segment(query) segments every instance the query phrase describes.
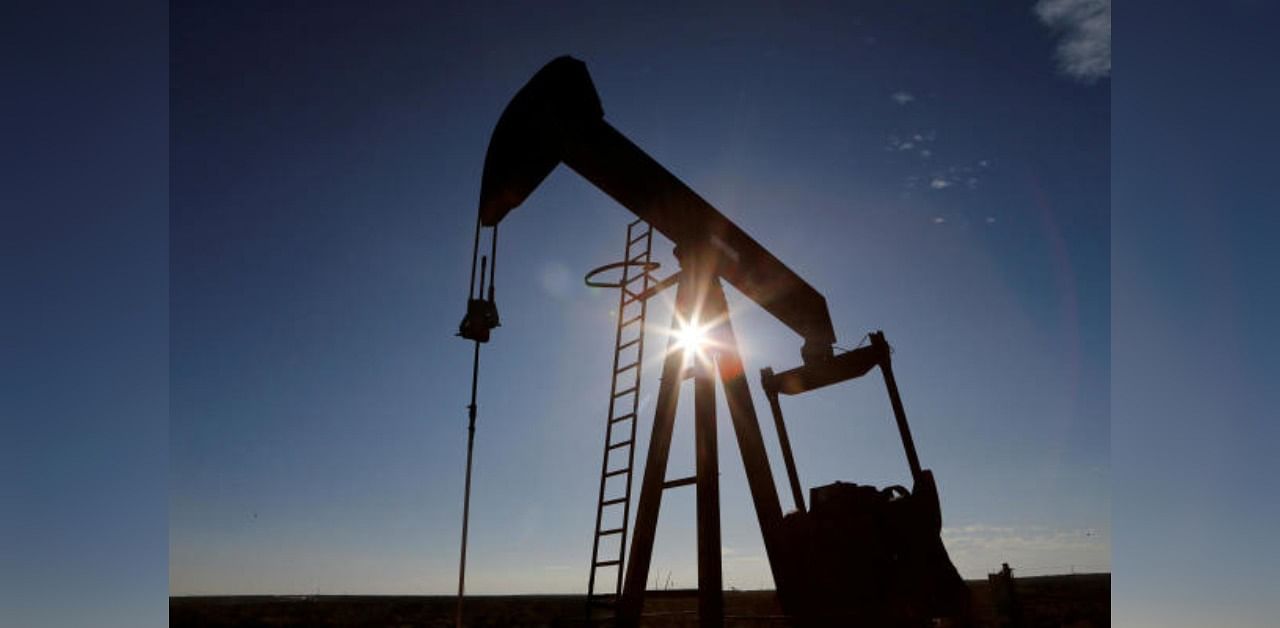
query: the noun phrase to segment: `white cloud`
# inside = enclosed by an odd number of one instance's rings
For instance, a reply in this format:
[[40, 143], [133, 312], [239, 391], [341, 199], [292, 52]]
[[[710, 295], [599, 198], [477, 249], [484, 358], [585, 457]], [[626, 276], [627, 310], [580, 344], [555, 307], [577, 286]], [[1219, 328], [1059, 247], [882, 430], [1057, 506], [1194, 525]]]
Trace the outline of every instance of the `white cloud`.
[[1064, 74], [1088, 84], [1111, 74], [1111, 0], [1039, 0], [1034, 7], [1035, 14], [1049, 28], [1060, 34], [1056, 54], [1059, 68]]
[[985, 179], [985, 170], [992, 164], [987, 158], [975, 162], [947, 164], [947, 158], [937, 159], [934, 144], [937, 139], [937, 131], [930, 129], [919, 132], [909, 132], [902, 135], [889, 135], [884, 150], [891, 153], [910, 152], [919, 159], [918, 166], [921, 170], [928, 170], [905, 177], [903, 186], [906, 191], [926, 187], [933, 190], [956, 189], [976, 190]]
[[[936, 132], [931, 130], [924, 133], [915, 133], [908, 135], [905, 140], [896, 135], [889, 135], [886, 150], [891, 151], [911, 151], [918, 148], [923, 149], [926, 144], [933, 142], [936, 138]], [[932, 151], [928, 151], [928, 154], [924, 154], [926, 157], [932, 154]]]
[[915, 100], [915, 98], [911, 93], [903, 91], [899, 91], [892, 94], [890, 98], [900, 105], [905, 105]]

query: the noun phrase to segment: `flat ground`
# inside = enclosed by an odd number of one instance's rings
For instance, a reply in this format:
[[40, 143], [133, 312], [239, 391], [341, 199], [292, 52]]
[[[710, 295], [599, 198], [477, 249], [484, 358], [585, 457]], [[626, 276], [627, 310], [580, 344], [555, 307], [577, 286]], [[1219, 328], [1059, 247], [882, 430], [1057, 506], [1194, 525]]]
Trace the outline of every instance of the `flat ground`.
[[[221, 596], [217, 597], [170, 597], [170, 625], [175, 628], [194, 627], [309, 627], [368, 626], [404, 628], [452, 627], [455, 598], [442, 596]], [[1055, 627], [1090, 628], [1110, 625], [1110, 573], [1019, 578], [1014, 582], [1024, 628]], [[469, 596], [466, 603], [467, 625], [474, 628], [507, 626], [568, 627], [586, 626], [584, 596], [572, 595]], [[734, 591], [725, 593], [726, 613], [731, 627], [785, 626], [773, 591]], [[691, 592], [650, 592], [646, 602], [646, 626], [696, 626], [696, 596]], [[987, 581], [969, 581], [978, 626], [1001, 627]]]

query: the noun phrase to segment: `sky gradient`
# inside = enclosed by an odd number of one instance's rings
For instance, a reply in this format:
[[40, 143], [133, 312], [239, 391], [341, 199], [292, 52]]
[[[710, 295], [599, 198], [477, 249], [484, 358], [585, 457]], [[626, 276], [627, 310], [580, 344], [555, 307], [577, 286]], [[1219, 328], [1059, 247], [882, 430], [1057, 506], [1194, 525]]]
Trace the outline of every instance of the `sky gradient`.
[[1280, 443], [1280, 387], [1275, 386], [1280, 345], [1275, 323], [1280, 312], [1279, 189], [1275, 184], [1274, 144], [1280, 140], [1280, 92], [1273, 66], [1277, 46], [1271, 26], [1280, 18], [1280, 6], [1236, 0], [1206, 12], [1194, 4], [1133, 7], [1142, 15], [1159, 15], [1156, 33], [1143, 33], [1136, 13], [1126, 22], [1137, 37], [1117, 39], [1119, 54], [1136, 69], [1125, 74], [1114, 101], [1113, 260], [1113, 441], [1116, 531], [1113, 623], [1136, 626], [1273, 626], [1280, 611], [1275, 583], [1280, 580], [1280, 498], [1280, 477], [1269, 468]]
[[156, 603], [166, 591], [168, 385], [167, 210], [167, 20], [164, 11], [131, 3], [77, 7], [8, 3], [0, 7], [0, 39], [8, 52], [0, 63], [6, 86], [0, 109], [0, 170], [0, 402], [0, 625], [33, 627], [92, 626], [115, 628], [164, 625], [167, 611]]
[[[587, 62], [609, 121], [827, 296], [841, 346], [852, 347], [867, 330], [885, 329], [922, 462], [939, 478], [947, 546], [964, 576], [981, 577], [1005, 560], [1025, 574], [1111, 570], [1110, 374], [1110, 81], [1094, 57], [1058, 45], [1093, 32], [1028, 5], [978, 10], [868, 3], [855, 12], [765, 5], [723, 11], [669, 7], [596, 11], [588, 5], [548, 10], [395, 5], [374, 13], [348, 7], [304, 9], [233, 4], [173, 7], [171, 23], [170, 402], [170, 593], [448, 593], [455, 584], [471, 345], [452, 336], [462, 312], [480, 171], [490, 131], [511, 95], [547, 60], [568, 53]], [[575, 592], [585, 590], [616, 295], [583, 287], [582, 272], [617, 258], [629, 213], [572, 173], [560, 168], [503, 224], [497, 283], [503, 325], [483, 351], [468, 588], [478, 593]], [[908, 475], [883, 394], [872, 382], [858, 382], [785, 401], [802, 483], [901, 483]], [[768, 587], [768, 571], [731, 431], [720, 405], [725, 586]], [[730, 303], [749, 370], [796, 366], [800, 340], [731, 290]], [[693, 497], [673, 492], [665, 497], [651, 573], [670, 573], [674, 587], [693, 586]], [[678, 418], [670, 476], [693, 468], [686, 403]], [[764, 429], [779, 488], [785, 484], [772, 429]], [[671, 269], [669, 246], [658, 245], [659, 260]], [[649, 365], [644, 384], [652, 394], [657, 370]], [[752, 376], [758, 412], [767, 408]]]
[[[835, 18], [748, 11], [741, 19], [771, 24], [747, 29], [722, 12], [710, 11], [687, 26], [636, 9], [617, 19], [528, 15], [499, 8], [470, 17], [422, 12], [327, 26], [317, 16], [210, 17], [203, 37], [187, 42], [177, 27], [206, 19], [175, 3], [172, 40], [166, 2], [10, 3], [0, 5], [5, 90], [0, 197], [0, 461], [0, 618], [19, 626], [164, 626], [170, 573], [214, 591], [237, 579], [263, 589], [306, 589], [297, 538], [307, 538], [326, 560], [358, 541], [396, 546], [375, 558], [419, 579], [401, 583], [379, 566], [371, 579], [342, 564], [325, 588], [409, 589], [454, 566], [464, 431], [462, 373], [403, 403], [437, 430], [395, 434], [424, 442], [414, 452], [412, 488], [359, 516], [371, 522], [401, 515], [423, 522], [411, 535], [377, 540], [387, 526], [337, 527], [340, 504], [320, 507], [326, 486], [365, 491], [381, 486], [361, 476], [351, 489], [331, 478], [360, 472], [352, 457], [317, 456], [313, 439], [236, 453], [234, 446], [271, 436], [260, 421], [209, 411], [227, 430], [199, 449], [178, 440], [205, 418], [170, 411], [169, 400], [193, 395], [191, 380], [169, 391], [169, 139], [169, 83], [181, 88], [183, 70], [169, 72], [167, 52], [189, 72], [204, 47], [230, 64], [220, 82], [235, 85], [237, 74], [257, 83], [199, 90], [213, 105], [204, 119], [261, 117], [259, 125], [228, 134], [219, 169], [248, 160], [272, 185], [233, 186], [261, 214], [303, 187], [281, 163], [253, 156], [258, 146], [288, 142], [295, 162], [313, 145], [350, 150], [343, 169], [308, 165], [299, 172], [349, 174], [370, 155], [363, 140], [400, 148], [390, 180], [400, 182], [414, 261], [464, 260], [484, 143], [502, 104], [545, 58], [570, 52], [588, 60], [597, 77], [611, 120], [737, 220], [744, 210], [691, 168], [722, 154], [704, 135], [687, 138], [692, 155], [678, 164], [653, 129], [704, 109], [653, 88], [635, 96], [638, 113], [622, 117], [634, 55], [606, 54], [612, 46], [642, 46], [650, 55], [679, 44], [658, 76], [698, 63], [713, 37], [751, 37], [796, 51], [810, 65], [837, 64], [822, 76], [861, 85], [868, 76], [829, 36], [786, 42], [756, 34], [782, 27], [818, 32], [849, 23]], [[1280, 612], [1277, 475], [1268, 468], [1280, 441], [1275, 414], [1280, 296], [1274, 148], [1280, 133], [1275, 4], [1248, 0], [1206, 3], [1133, 0], [1117, 6], [1119, 68], [1111, 105], [1111, 444], [1114, 535], [1113, 624], [1129, 626], [1271, 626]], [[263, 78], [278, 80], [283, 93], [329, 75], [342, 99], [369, 98], [361, 89], [390, 69], [417, 82], [373, 101], [411, 100], [392, 131], [419, 130], [404, 140], [388, 130], [344, 140], [321, 133], [341, 116], [289, 127], [302, 102], [267, 117], [281, 100]], [[467, 360], [453, 338], [466, 272], [426, 267], [404, 291], [427, 295], [399, 324], [420, 335], [411, 350], [462, 371]], [[928, 382], [903, 377], [902, 385], [926, 462], [939, 471], [948, 526], [962, 526], [959, 509], [987, 498], [952, 494], [969, 482], [961, 465], [939, 460], [947, 445], [917, 406]], [[979, 40], [994, 49], [1008, 41], [1041, 86], [1063, 33], [1036, 32], [1011, 10], [1019, 35], [990, 29]], [[553, 521], [570, 529], [567, 587], [584, 588], [594, 481], [563, 500], [578, 511]], [[511, 265], [501, 282], [506, 347], [533, 332], [510, 329], [536, 305], [506, 292], [518, 279], [542, 275]], [[835, 311], [842, 341], [875, 324], [897, 342], [912, 337], [895, 323], [843, 305]], [[281, 496], [299, 513], [269, 530], [225, 523]], [[783, 127], [751, 146], [769, 159], [819, 105], [760, 120]], [[513, 473], [476, 486], [491, 522], [511, 512]], [[911, 66], [866, 88], [876, 103], [886, 90], [924, 94], [917, 80], [938, 75]], [[481, 417], [480, 468], [496, 473], [498, 420], [490, 398]], [[807, 251], [794, 246], [778, 253], [830, 296], [854, 289], [799, 265]], [[596, 456], [604, 401], [596, 396], [582, 413], [587, 458]], [[794, 360], [795, 346], [779, 331], [779, 355], [748, 356], [751, 368]], [[621, 225], [618, 207], [588, 193], [613, 223], [589, 227], [591, 242]], [[787, 85], [827, 93], [828, 87], [774, 71], [765, 87]], [[455, 120], [475, 128], [436, 144], [422, 139]], [[783, 196], [797, 196], [816, 184], [807, 161]], [[577, 259], [550, 283], [578, 293]], [[258, 310], [258, 326], [294, 313], [272, 301]], [[196, 517], [208, 517], [203, 555], [192, 552]], [[807, 486], [858, 475], [805, 470]], [[607, 338], [583, 343], [598, 365], [607, 361]], [[819, 148], [846, 136], [835, 128], [804, 139]], [[552, 217], [564, 208], [531, 205], [512, 216]], [[891, 17], [862, 16], [886, 44]], [[426, 473], [433, 440], [440, 440], [440, 479]], [[453, 181], [422, 165], [435, 155], [458, 175]], [[272, 455], [287, 479], [250, 491], [280, 472], [260, 471]], [[432, 214], [429, 191], [448, 191], [450, 206]], [[917, 33], [897, 42], [919, 53], [932, 45]], [[367, 32], [398, 33], [397, 27], [435, 37], [385, 39]], [[457, 232], [435, 236], [436, 215], [457, 221]], [[313, 175], [303, 183], [329, 191], [348, 188]], [[941, 51], [929, 55], [939, 72], [958, 69]], [[581, 260], [593, 264], [617, 255], [610, 244]], [[348, 203], [340, 198], [307, 198], [308, 209]], [[330, 35], [356, 27], [374, 44]], [[488, 571], [541, 564], [521, 556]], [[412, 74], [392, 49], [416, 51]], [[227, 479], [196, 492], [196, 474]], [[323, 348], [329, 340], [312, 336], [291, 342]], [[691, 73], [740, 78], [699, 65]], [[855, 143], [877, 145], [883, 126]], [[261, 547], [276, 551], [256, 563], [249, 554]], [[970, 467], [987, 463], [985, 451], [963, 461]], [[839, 174], [859, 177], [869, 158]], [[234, 171], [209, 183], [232, 188]], [[273, 573], [270, 580], [250, 582], [253, 570]], [[259, 188], [274, 190], [269, 202], [253, 198]], [[725, 469], [734, 467], [734, 450], [724, 447]], [[265, 232], [264, 224], [246, 222], [243, 232]], [[488, 350], [486, 368], [507, 351]], [[231, 395], [224, 380], [208, 394]], [[805, 450], [802, 465], [823, 462]], [[584, 185], [559, 172], [551, 180]], [[294, 56], [273, 52], [272, 38]], [[225, 225], [205, 237], [227, 238]], [[811, 211], [789, 201], [780, 208]]]

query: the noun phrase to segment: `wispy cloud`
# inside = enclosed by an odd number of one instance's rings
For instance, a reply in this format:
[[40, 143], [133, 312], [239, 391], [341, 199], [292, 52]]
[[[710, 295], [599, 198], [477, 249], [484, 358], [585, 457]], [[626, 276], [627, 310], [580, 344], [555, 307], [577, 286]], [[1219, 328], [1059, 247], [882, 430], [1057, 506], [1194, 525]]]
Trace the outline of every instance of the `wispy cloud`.
[[929, 187], [934, 190], [941, 190], [962, 185], [968, 189], [973, 190], [978, 188], [980, 181], [979, 174], [988, 167], [990, 161], [980, 160], [977, 166], [963, 164], [953, 165], [943, 169], [935, 170], [929, 178]]
[[937, 130], [924, 129], [917, 131], [889, 135], [884, 150], [889, 153], [910, 156], [910, 162], [897, 161], [916, 171], [903, 178], [903, 198], [910, 197], [913, 189], [928, 189], [936, 191], [950, 189], [977, 189], [991, 164], [991, 160], [983, 159], [976, 162], [947, 164], [944, 153], [943, 159], [934, 159], [939, 153], [934, 145], [938, 138]]
[[910, 151], [919, 148], [923, 148], [925, 144], [933, 142], [936, 138], [936, 131], [926, 131], [928, 132], [910, 134], [905, 137], [900, 137], [896, 135], [889, 135], [886, 150], [891, 151]]
[[892, 94], [890, 97], [893, 101], [900, 105], [905, 105], [915, 100], [915, 98], [911, 93], [904, 91], [899, 91]]
[[1067, 75], [1084, 83], [1092, 83], [1111, 74], [1111, 0], [1039, 0], [1033, 10], [1041, 22], [1060, 35], [1056, 52], [1059, 69]]

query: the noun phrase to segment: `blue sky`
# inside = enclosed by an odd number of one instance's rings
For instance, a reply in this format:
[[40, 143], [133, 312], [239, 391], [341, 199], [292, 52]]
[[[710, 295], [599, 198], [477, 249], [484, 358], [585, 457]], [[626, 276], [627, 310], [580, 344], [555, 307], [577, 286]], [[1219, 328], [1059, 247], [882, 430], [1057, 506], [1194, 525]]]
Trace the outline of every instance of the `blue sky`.
[[[283, 88], [309, 84], [310, 96], [322, 93], [320, 76], [346, 76], [327, 94], [345, 102], [372, 96], [351, 83], [374, 81], [390, 68], [400, 75], [414, 72], [416, 99], [400, 98], [409, 88], [375, 97], [374, 103], [408, 101], [404, 118], [370, 136], [381, 147], [399, 147], [400, 154], [381, 157], [402, 170], [375, 166], [399, 186], [398, 203], [360, 203], [360, 209], [404, 207], [404, 219], [387, 222], [374, 239], [382, 246], [398, 241], [384, 232], [410, 224], [405, 256], [424, 265], [404, 291], [423, 296], [403, 317], [417, 344], [408, 349], [449, 368], [436, 368], [446, 382], [431, 383], [424, 365], [399, 384], [409, 428], [383, 430], [391, 437], [354, 424], [323, 446], [322, 434], [220, 411], [215, 418], [228, 424], [208, 439], [179, 440], [199, 421], [167, 403], [192, 394], [179, 388], [179, 374], [186, 372], [190, 392], [193, 364], [170, 368], [168, 140], [181, 138], [178, 129], [167, 129], [170, 79], [176, 87], [183, 78], [168, 74], [165, 4], [115, 3], [69, 9], [65, 4], [6, 4], [0, 10], [5, 45], [13, 46], [0, 65], [19, 88], [8, 90], [2, 108], [4, 187], [0, 187], [0, 616], [25, 626], [143, 626], [165, 624], [165, 596], [171, 567], [191, 583], [191, 566], [204, 565], [206, 582], [238, 580], [260, 589], [430, 589], [425, 581], [453, 568], [464, 433], [463, 350], [452, 337], [466, 275], [460, 267], [489, 127], [510, 95], [544, 59], [556, 54], [576, 53], [590, 62], [614, 122], [759, 237], [834, 299], [838, 293], [847, 302], [834, 308], [843, 341], [874, 324], [889, 330], [890, 339], [928, 344], [933, 340], [901, 328], [912, 321], [863, 310], [881, 301], [853, 296], [842, 277], [827, 278], [803, 247], [779, 244], [790, 229], [765, 237], [760, 231], [782, 209], [813, 211], [797, 200], [831, 175], [811, 176], [814, 158], [802, 166], [791, 165], [808, 153], [774, 158], [826, 100], [801, 99], [801, 104], [783, 105], [789, 116], [761, 117], [738, 150], [804, 183], [790, 185], [775, 173], [759, 187], [776, 189], [779, 205], [747, 215], [749, 195], [730, 198], [728, 184], [711, 191], [712, 177], [696, 172], [740, 145], [706, 136], [684, 137], [670, 129], [705, 108], [642, 82], [632, 104], [627, 83], [647, 63], [658, 69], [646, 81], [676, 73], [725, 76], [729, 86], [751, 72], [723, 65], [682, 69], [710, 54], [689, 55], [725, 43], [719, 37], [748, 38], [766, 30], [776, 36], [757, 38], [809, 61], [789, 73], [832, 63], [836, 68], [766, 85], [798, 85], [806, 90], [829, 90], [802, 78], [820, 74], [869, 91], [866, 102], [907, 90], [919, 99], [925, 80], [946, 85], [946, 70], [956, 70], [942, 49], [925, 59], [930, 64], [886, 68], [874, 86], [850, 55], [831, 55], [849, 47], [833, 43], [831, 36], [788, 41], [780, 34], [791, 23], [791, 31], [824, 32], [847, 22], [754, 12], [739, 16], [748, 23], [770, 22], [754, 30], [714, 11], [687, 25], [636, 12], [613, 19], [520, 15], [501, 8], [472, 19], [419, 16], [411, 25], [393, 17], [322, 28], [316, 18], [210, 19], [202, 44], [229, 62], [219, 85], [205, 88], [212, 111], [241, 106], [240, 121], [224, 128], [238, 130], [210, 164], [223, 170], [206, 188], [237, 182], [230, 167], [264, 173], [235, 203], [254, 202], [241, 216], [265, 216], [305, 185], [338, 190], [337, 182], [311, 176], [301, 183], [284, 177], [311, 145], [349, 147], [344, 174], [380, 157], [359, 140], [319, 132], [366, 133], [377, 125], [348, 123], [340, 111], [309, 120], [291, 115], [302, 109]], [[1267, 472], [1269, 456], [1279, 444], [1275, 410], [1277, 267], [1273, 147], [1279, 128], [1280, 90], [1275, 90], [1275, 6], [1253, 0], [1236, 0], [1207, 7], [1201, 3], [1127, 2], [1118, 7], [1123, 35], [1117, 42], [1123, 60], [1111, 110], [1111, 486], [1115, 514], [1113, 617], [1124, 626], [1270, 625], [1279, 611], [1272, 587], [1280, 561], [1273, 535], [1278, 522], [1276, 474]], [[578, 527], [542, 553], [563, 564], [510, 552], [519, 560], [495, 565], [512, 546], [492, 523], [529, 509], [523, 493], [534, 491], [515, 473], [500, 473], [497, 463], [516, 449], [495, 439], [518, 421], [492, 408], [499, 400], [486, 397], [477, 469], [491, 476], [476, 487], [486, 503], [490, 586], [494, 573], [514, 565], [564, 565], [566, 589], [582, 587], [593, 486], [558, 487], [564, 507], [582, 510], [561, 516], [543, 515], [543, 526]], [[921, 406], [933, 384], [918, 374], [901, 378], [925, 462], [940, 472], [948, 527], [996, 525], [1015, 516], [979, 518], [971, 515], [992, 498], [969, 489], [974, 471], [1008, 449], [984, 449], [960, 462], [946, 461], [950, 445]], [[602, 243], [599, 251], [583, 249], [609, 230], [621, 227], [620, 211], [572, 178], [558, 173], [548, 183], [577, 191], [602, 222], [580, 227], [586, 235], [562, 270], [546, 273], [547, 289], [576, 291], [579, 263], [592, 265], [617, 254]], [[995, 51], [1007, 42], [1039, 84], [1061, 80], [1067, 94], [1071, 72], [1047, 73], [1054, 49], [1071, 31], [1035, 31], [1012, 8], [1006, 18], [1021, 26], [982, 36]], [[503, 278], [504, 327], [500, 338], [508, 347], [535, 334], [528, 327], [563, 320], [552, 314], [540, 318], [532, 291], [520, 299], [511, 290], [517, 277], [543, 276], [537, 263], [561, 253], [548, 245], [544, 258], [504, 250], [504, 260], [524, 255], [528, 269]], [[320, 235], [338, 240], [337, 227], [280, 219], [296, 242], [280, 254], [303, 268], [322, 259]], [[934, 48], [912, 30], [899, 40], [885, 34], [909, 20], [867, 13], [858, 28], [875, 29], [876, 45], [916, 43], [887, 63]], [[594, 457], [599, 437], [593, 414], [603, 411], [603, 399], [585, 402], [587, 421], [556, 433], [553, 455], [564, 449], [566, 438], [586, 438], [574, 445]], [[403, 436], [414, 461], [398, 465], [417, 475], [404, 478], [402, 496], [384, 490], [402, 472], [393, 457], [352, 455]], [[263, 225], [275, 223], [225, 221], [213, 234], [273, 241], [259, 246], [282, 251], [280, 235]], [[777, 364], [795, 356], [786, 332], [761, 329], [752, 342], [776, 342], [777, 356], [749, 348], [748, 365]], [[800, 452], [808, 486], [840, 478], [863, 479], [862, 467], [828, 472], [820, 466], [830, 453]], [[244, 318], [258, 312], [244, 331], [258, 333], [294, 313], [277, 302], [238, 305]], [[867, 135], [810, 131], [806, 150], [846, 137], [876, 145], [893, 124], [882, 120]], [[239, 520], [264, 502], [288, 505], [293, 514], [256, 530]], [[511, 218], [535, 214], [542, 220], [566, 213], [550, 203], [551, 186]], [[310, 374], [295, 374], [286, 398], [277, 391], [272, 399], [279, 409], [305, 408], [298, 387]], [[310, 360], [341, 354], [315, 333], [289, 342], [312, 349]], [[206, 395], [230, 398], [246, 389], [212, 379]], [[414, 520], [411, 534], [392, 535], [379, 521]], [[570, 397], [569, 376], [539, 380], [561, 384], [540, 394]], [[320, 561], [328, 582], [294, 584]], [[622, 53], [624, 47], [675, 58], [661, 64]], [[297, 170], [294, 177], [339, 169], [339, 159]], [[982, 80], [970, 91], [1016, 88], [1016, 81]], [[456, 232], [436, 236], [433, 215], [456, 221]], [[881, 425], [877, 420], [836, 435], [874, 441], [864, 430]], [[861, 159], [856, 168], [840, 166], [838, 182], [856, 176], [874, 160]], [[606, 341], [584, 339], [582, 355], [598, 355]], [[334, 37], [335, 31], [357, 29], [363, 38], [383, 40], [358, 46], [356, 36]], [[225, 297], [209, 320], [229, 326]], [[345, 206], [344, 196], [308, 204], [308, 208]], [[251, 360], [222, 357], [227, 369], [252, 367]], [[363, 380], [356, 387], [366, 402], [379, 391]], [[454, 181], [440, 177], [441, 167], [468, 170]], [[469, 130], [448, 137], [448, 122], [461, 119]], [[228, 283], [248, 287], [264, 279], [245, 274]], [[853, 267], [885, 270], [886, 262], [862, 259]], [[685, 530], [660, 538], [659, 546], [689, 538]], [[585, 26], [608, 27], [592, 46]], [[789, 405], [793, 422], [818, 415]], [[487, 370], [512, 349], [486, 353]], [[339, 318], [314, 319], [334, 336]], [[893, 452], [884, 475], [904, 473]], [[828, 258], [839, 246], [816, 247], [813, 255]], [[906, 301], [904, 286], [880, 295]], [[877, 185], [890, 190], [899, 180], [894, 172]], [[289, 347], [280, 340], [250, 357]], [[254, 99], [222, 102], [219, 91]], [[1035, 263], [1012, 263], [1034, 278]], [[733, 450], [726, 446], [726, 475], [734, 466]], [[294, 156], [290, 164], [273, 163], [269, 155]], [[795, 237], [815, 239], [823, 234], [808, 228]], [[529, 368], [527, 358], [511, 354], [510, 363]], [[254, 551], [273, 552], [257, 562], [245, 557]], [[557, 330], [568, 340], [574, 328], [561, 322]], [[220, 349], [227, 356], [247, 351], [238, 345]], [[673, 148], [686, 141], [691, 155], [682, 157]], [[400, 33], [400, 38], [369, 37], [368, 32]], [[269, 99], [267, 77], [282, 87]], [[1030, 467], [1000, 473], [1016, 480]], [[235, 119], [232, 109], [205, 120]], [[537, 496], [556, 500], [557, 490], [539, 490]], [[196, 491], [192, 477], [203, 475], [206, 488]], [[255, 156], [260, 147], [277, 145], [267, 157]], [[245, 394], [244, 407], [267, 403]], [[556, 478], [579, 480], [576, 467]], [[401, 58], [398, 47], [425, 52]], [[433, 272], [430, 260], [455, 266]], [[209, 549], [194, 555], [192, 537]], [[530, 574], [525, 581], [549, 581], [545, 574]], [[598, 387], [585, 385], [583, 395], [600, 395]], [[388, 186], [366, 185], [363, 197]], [[952, 84], [974, 75], [952, 72]], [[357, 292], [332, 282], [346, 298]], [[365, 513], [348, 514], [364, 498]], [[266, 364], [244, 378], [270, 373]], [[418, 129], [416, 137], [400, 137], [398, 131]], [[345, 257], [337, 267], [361, 268]], [[438, 34], [415, 39], [407, 31]], [[899, 355], [899, 370], [907, 368], [907, 355]], [[454, 93], [437, 94], [433, 90], [455, 86]], [[311, 285], [272, 279], [275, 285]]]
[[[1110, 569], [1110, 80], [1095, 49], [1059, 45], [1097, 34], [1028, 5], [989, 10], [886, 5], [842, 7], [632, 8], [603, 12], [586, 5], [549, 10], [399, 5], [372, 12], [350, 8], [174, 7], [171, 25], [170, 402], [170, 587], [172, 593], [447, 593], [455, 581], [471, 346], [452, 336], [462, 311], [480, 172], [489, 133], [510, 96], [546, 61], [565, 53], [587, 61], [610, 121], [827, 295], [841, 346], [852, 346], [870, 329], [885, 329], [923, 463], [939, 477], [948, 546], [965, 576], [980, 577], [1006, 560], [1027, 574]], [[581, 273], [617, 257], [628, 212], [562, 168], [503, 223], [497, 282], [503, 325], [483, 351], [469, 577], [473, 592], [573, 592], [585, 587], [608, 379], [614, 295], [581, 286]], [[882, 391], [869, 380], [785, 401], [802, 480], [807, 487], [841, 480], [880, 484], [903, 482], [908, 474]], [[770, 584], [731, 430], [722, 432], [722, 482], [726, 585], [749, 589]], [[732, 291], [730, 299], [749, 370], [797, 365], [799, 339]], [[692, 495], [667, 494], [652, 568], [682, 587], [694, 584]], [[669, 475], [693, 468], [687, 406], [681, 411]], [[765, 430], [780, 488], [785, 485], [772, 430]], [[658, 245], [659, 260], [671, 265], [669, 245]]]
[[0, 621], [4, 625], [129, 627], [164, 624], [165, 611], [154, 604], [166, 591], [167, 346], [166, 115], [165, 14], [124, 4], [42, 12], [12, 3], [0, 7], [0, 39], [7, 49], [0, 66], [7, 88], [0, 110], [0, 167], [4, 173], [0, 194], [0, 400]]
[[[1280, 520], [1280, 480], [1268, 468], [1280, 441], [1275, 412], [1280, 399], [1275, 382], [1280, 351], [1275, 325], [1280, 299], [1276, 238], [1280, 231], [1273, 147], [1280, 138], [1280, 94], [1272, 67], [1276, 45], [1272, 28], [1280, 13], [1274, 3], [1229, 2], [1213, 10], [1164, 4], [1144, 9], [1159, 33], [1117, 39], [1119, 55], [1141, 70], [1125, 73], [1114, 101], [1113, 154], [1118, 175], [1113, 182], [1113, 345], [1114, 393], [1112, 442], [1115, 449], [1115, 623], [1136, 626], [1211, 625], [1270, 626], [1280, 610], [1274, 584], [1280, 577], [1280, 545], [1274, 536]], [[1195, 45], [1157, 46], [1157, 39]]]

